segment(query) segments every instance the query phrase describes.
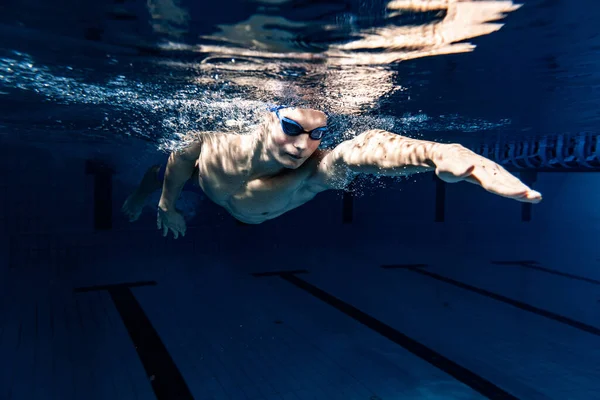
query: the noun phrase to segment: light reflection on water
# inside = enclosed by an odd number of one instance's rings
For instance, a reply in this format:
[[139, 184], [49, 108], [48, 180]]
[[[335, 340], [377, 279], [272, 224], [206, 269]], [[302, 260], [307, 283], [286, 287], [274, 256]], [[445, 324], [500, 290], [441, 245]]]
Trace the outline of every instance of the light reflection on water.
[[[32, 92], [54, 104], [107, 106], [102, 118], [91, 118], [85, 134], [95, 131], [146, 138], [166, 149], [176, 146], [180, 136], [189, 130], [247, 131], [255, 125], [266, 103], [293, 102], [327, 110], [333, 114], [340, 140], [370, 128], [381, 128], [416, 135], [420, 130], [437, 131], [484, 131], [509, 124], [511, 120], [488, 121], [468, 119], [458, 115], [428, 115], [420, 111], [404, 115], [382, 116], [374, 113], [386, 98], [409, 89], [394, 69], [395, 64], [419, 58], [469, 52], [476, 48], [468, 40], [495, 32], [502, 27], [502, 18], [520, 7], [511, 1], [395, 0], [388, 2], [330, 2], [318, 4], [269, 0], [254, 1], [255, 11], [244, 18], [228, 23], [215, 23], [216, 28], [190, 39], [197, 17], [184, 2], [173, 0], [147, 0], [147, 6], [154, 50], [142, 58], [147, 73], [159, 68], [163, 75], [152, 80], [140, 76], [139, 71], [125, 68], [128, 57], [107, 55], [109, 65], [123, 65], [123, 71], [100, 82], [91, 82], [77, 66], [39, 64], [27, 53], [12, 50], [0, 59], [0, 91], [9, 96], [18, 91]], [[149, 37], [122, 36], [105, 32], [105, 42], [126, 47], [143, 42], [147, 49]], [[44, 121], [44, 128], [60, 127], [68, 129], [70, 116], [66, 113], [51, 121]], [[19, 127], [19, 115], [5, 118], [11, 128]], [[35, 125], [35, 113], [28, 113], [28, 121]]]
[[[172, 66], [191, 67], [202, 72], [194, 81], [199, 84], [205, 84], [216, 76], [264, 99], [299, 97], [338, 113], [346, 114], [366, 111], [377, 106], [380, 99], [404, 88], [396, 83], [398, 79], [390, 65], [412, 59], [473, 51], [475, 46], [465, 40], [495, 32], [503, 26], [497, 21], [520, 7], [511, 1], [395, 0], [386, 4], [381, 26], [360, 28], [349, 22], [341, 23], [338, 17], [335, 24], [290, 21], [274, 13], [254, 14], [247, 19], [234, 24], [220, 25], [218, 32], [202, 36], [203, 41], [217, 44], [202, 43], [189, 45], [167, 40], [159, 44], [163, 50], [197, 52], [203, 55], [201, 61], [189, 64], [166, 61]], [[306, 37], [321, 38], [317, 49], [310, 42], [298, 40]], [[343, 14], [343, 21], [356, 21], [360, 16]], [[408, 16], [402, 20], [406, 25], [397, 25], [399, 16]], [[420, 14], [427, 14], [428, 18], [420, 18]], [[172, 18], [162, 15], [167, 21]]]

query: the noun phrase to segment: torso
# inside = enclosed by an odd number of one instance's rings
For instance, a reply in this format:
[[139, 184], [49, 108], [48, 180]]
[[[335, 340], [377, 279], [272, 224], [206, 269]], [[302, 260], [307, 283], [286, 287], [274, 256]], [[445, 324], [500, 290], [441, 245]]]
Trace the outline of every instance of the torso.
[[257, 224], [276, 217], [301, 205], [315, 197], [317, 191], [311, 189], [310, 178], [316, 168], [318, 153], [311, 159], [306, 160], [302, 166], [293, 170], [287, 170], [275, 176], [269, 177], [252, 177], [247, 167], [249, 163], [249, 153], [243, 150], [244, 141], [249, 139], [240, 135], [216, 134], [211, 134], [202, 143], [202, 147], [198, 161], [198, 172], [199, 185], [211, 200], [225, 208], [233, 216], [244, 223]]

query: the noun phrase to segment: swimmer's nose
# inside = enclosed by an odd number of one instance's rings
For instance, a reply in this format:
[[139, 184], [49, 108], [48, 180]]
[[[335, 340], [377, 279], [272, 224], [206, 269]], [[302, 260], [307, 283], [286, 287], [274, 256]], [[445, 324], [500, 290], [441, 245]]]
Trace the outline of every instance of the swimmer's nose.
[[303, 152], [307, 147], [308, 143], [308, 135], [299, 135], [296, 139], [294, 143], [294, 145], [295, 149], [299, 152]]

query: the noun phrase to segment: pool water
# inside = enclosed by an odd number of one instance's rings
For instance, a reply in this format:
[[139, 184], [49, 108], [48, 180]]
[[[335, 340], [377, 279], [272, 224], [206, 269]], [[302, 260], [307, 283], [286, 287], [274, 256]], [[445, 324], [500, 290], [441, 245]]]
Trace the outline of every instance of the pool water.
[[[593, 1], [491, 1], [424, 0], [307, 2], [278, 0], [232, 1], [208, 4], [171, 0], [79, 2], [31, 1], [0, 6], [0, 399], [283, 399], [287, 400], [508, 399], [600, 399], [599, 225], [600, 165], [597, 101], [599, 37], [595, 29], [600, 7]], [[541, 204], [525, 204], [494, 196], [468, 183], [446, 184], [429, 173], [403, 178], [363, 176], [348, 190], [323, 193], [304, 206], [258, 226], [239, 223], [197, 188], [186, 187], [178, 204], [189, 226], [185, 238], [164, 238], [156, 228], [157, 192], [150, 196], [139, 220], [130, 224], [119, 209], [150, 165], [165, 163], [170, 151], [183, 147], [187, 132], [208, 130], [247, 134], [256, 127], [267, 105], [291, 102], [328, 111], [334, 129], [320, 147], [328, 149], [369, 129], [382, 129], [415, 138], [463, 145], [499, 163], [545, 196]]]

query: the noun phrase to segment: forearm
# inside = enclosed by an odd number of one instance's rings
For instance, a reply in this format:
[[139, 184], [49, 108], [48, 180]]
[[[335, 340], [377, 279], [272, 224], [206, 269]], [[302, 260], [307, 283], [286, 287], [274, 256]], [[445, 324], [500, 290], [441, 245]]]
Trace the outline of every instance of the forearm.
[[381, 130], [371, 130], [351, 140], [348, 145], [348, 149], [344, 153], [344, 161], [354, 173], [365, 173], [389, 176], [402, 176], [435, 170], [435, 158], [440, 156], [440, 151], [443, 147], [449, 145], [423, 140], [413, 139]]
[[183, 157], [178, 155], [174, 152], [170, 156], [166, 166], [162, 187], [162, 191], [158, 206], [165, 211], [172, 209], [174, 209], [176, 201], [178, 199], [185, 184], [193, 174], [195, 167], [195, 163]]

